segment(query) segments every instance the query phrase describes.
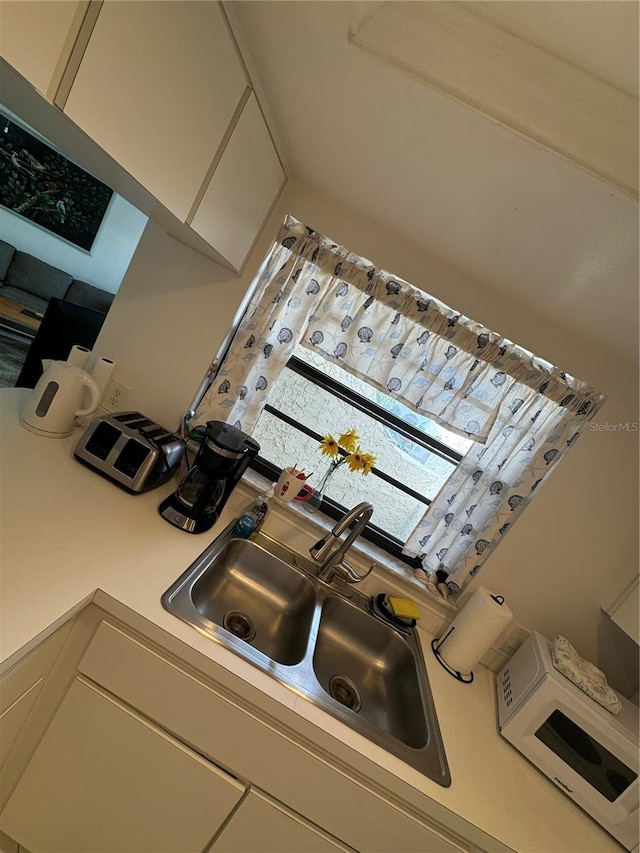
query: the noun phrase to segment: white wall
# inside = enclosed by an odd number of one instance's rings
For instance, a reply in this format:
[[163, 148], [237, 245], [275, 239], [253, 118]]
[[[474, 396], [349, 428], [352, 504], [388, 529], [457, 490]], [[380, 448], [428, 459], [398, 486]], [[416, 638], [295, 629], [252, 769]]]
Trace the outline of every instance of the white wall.
[[27, 252], [81, 280], [112, 293], [116, 292], [126, 271], [147, 221], [147, 217], [120, 196], [114, 193], [90, 252], [78, 248], [26, 219], [0, 206], [0, 233], [3, 239], [21, 251]]
[[[289, 182], [241, 276], [236, 277], [164, 235], [152, 224], [147, 228], [95, 348], [117, 360], [119, 373], [134, 389], [131, 403], [168, 426], [175, 427], [224, 335], [255, 272], [287, 212], [347, 247], [438, 297], [456, 309], [508, 337], [606, 393], [609, 399], [598, 414], [598, 424], [638, 422], [637, 369], [619, 362], [510, 301], [485, 284], [461, 272], [388, 229], [300, 183]], [[562, 632], [583, 655], [603, 666], [613, 684], [628, 694], [629, 686], [629, 659], [637, 652], [598, 607], [616, 583], [638, 564], [638, 433], [619, 431], [586, 431], [474, 581], [504, 595], [520, 624], [537, 628], [549, 637]]]

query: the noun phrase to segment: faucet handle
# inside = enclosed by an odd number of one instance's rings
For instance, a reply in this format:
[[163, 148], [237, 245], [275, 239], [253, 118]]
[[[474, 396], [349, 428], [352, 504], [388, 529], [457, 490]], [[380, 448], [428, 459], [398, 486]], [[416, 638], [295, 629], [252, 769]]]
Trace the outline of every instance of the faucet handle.
[[372, 571], [377, 565], [375, 561], [371, 563], [368, 569], [362, 575], [358, 574], [350, 564], [343, 560], [340, 564], [340, 568], [344, 571], [340, 572], [342, 577], [347, 583], [358, 583], [364, 580]]

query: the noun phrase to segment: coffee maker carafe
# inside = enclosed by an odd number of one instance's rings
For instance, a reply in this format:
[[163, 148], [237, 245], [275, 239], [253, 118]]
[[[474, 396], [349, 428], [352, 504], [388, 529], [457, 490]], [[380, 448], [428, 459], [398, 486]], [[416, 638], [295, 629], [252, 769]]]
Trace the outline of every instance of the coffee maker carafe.
[[206, 426], [206, 433], [193, 465], [174, 494], [165, 499], [159, 506], [159, 513], [169, 523], [190, 533], [199, 533], [209, 530], [218, 518], [230, 494], [250, 462], [259, 453], [260, 447], [257, 442], [235, 427], [219, 421], [209, 421]]

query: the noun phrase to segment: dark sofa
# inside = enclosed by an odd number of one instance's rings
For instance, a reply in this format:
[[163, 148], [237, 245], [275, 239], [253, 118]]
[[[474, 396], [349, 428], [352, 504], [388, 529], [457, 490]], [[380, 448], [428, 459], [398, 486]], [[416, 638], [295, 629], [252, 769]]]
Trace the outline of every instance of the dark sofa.
[[103, 312], [107, 313], [115, 295], [80, 280], [74, 279], [73, 276], [17, 249], [7, 242], [0, 240], [0, 295], [13, 300], [44, 314], [50, 298], [54, 297]]

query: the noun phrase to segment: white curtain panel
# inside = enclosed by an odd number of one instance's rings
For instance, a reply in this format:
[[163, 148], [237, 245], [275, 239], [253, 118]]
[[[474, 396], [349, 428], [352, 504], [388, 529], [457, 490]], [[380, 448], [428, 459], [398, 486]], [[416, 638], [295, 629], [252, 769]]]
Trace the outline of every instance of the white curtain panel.
[[426, 574], [443, 569], [451, 592], [458, 593], [475, 574], [604, 401], [603, 395], [501, 336], [449, 308], [440, 301], [352, 253], [292, 218], [287, 217], [263, 270], [254, 295], [215, 378], [199, 406], [194, 423], [220, 419], [250, 433], [270, 395], [272, 385], [300, 342], [420, 413], [476, 442], [441, 490], [406, 543], [405, 553], [421, 558]]
[[440, 568], [448, 573], [447, 583], [451, 592], [458, 593], [478, 571], [529, 503], [542, 484], [575, 441], [588, 422], [589, 416], [580, 415], [532, 390], [514, 382], [498, 406], [497, 416], [485, 444], [474, 444], [440, 491], [405, 545], [405, 553], [421, 557], [424, 569], [428, 574]]

